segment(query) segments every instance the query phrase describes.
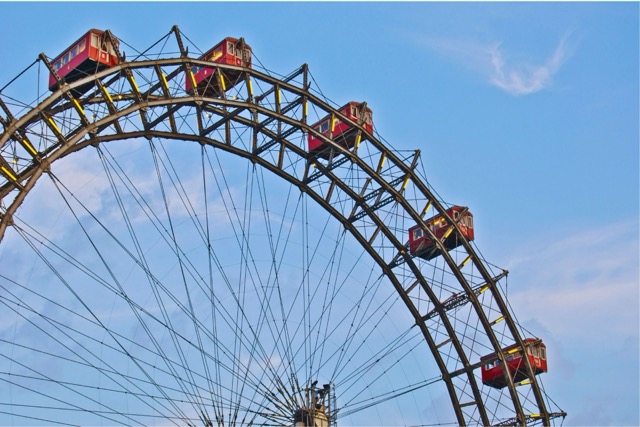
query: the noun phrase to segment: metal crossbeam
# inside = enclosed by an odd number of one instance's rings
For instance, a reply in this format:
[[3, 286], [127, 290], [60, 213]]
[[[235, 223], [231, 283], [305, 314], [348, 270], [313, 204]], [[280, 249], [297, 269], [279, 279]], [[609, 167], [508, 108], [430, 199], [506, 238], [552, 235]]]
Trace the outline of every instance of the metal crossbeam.
[[254, 150], [253, 154], [258, 155], [267, 150], [276, 144], [284, 140], [299, 129], [292, 127], [275, 138], [259, 147]]
[[[281, 114], [285, 114], [289, 112], [300, 105], [302, 105], [302, 99], [300, 96], [299, 98], [291, 102], [285, 107], [281, 109], [279, 113]], [[259, 130], [265, 127], [279, 118], [276, 117], [270, 117], [259, 124], [258, 127]]]
[[349, 161], [349, 158], [345, 156], [325, 167], [321, 170], [315, 172], [307, 178], [303, 183], [308, 184], [311, 182], [324, 175], [326, 171], [330, 171], [340, 166]]
[[[392, 195], [370, 206], [369, 209], [371, 211], [375, 211], [387, 205], [395, 200], [395, 196]], [[362, 210], [357, 214], [348, 219], [352, 223], [366, 216], [369, 212]]]
[[[432, 310], [423, 317], [423, 321], [431, 319], [435, 317], [439, 314], [440, 310], [449, 311], [462, 306], [469, 302], [469, 295], [465, 294], [454, 294], [441, 303], [440, 306]], [[486, 283], [473, 288], [473, 293], [478, 296], [488, 289], [489, 285]], [[508, 271], [504, 270], [501, 274], [493, 278], [494, 283], [508, 275]]]
[[[369, 211], [375, 211], [388, 204], [395, 200], [396, 196], [392, 194], [384, 199], [381, 199], [382, 194], [390, 188], [394, 187], [405, 180], [404, 176], [395, 179], [388, 184], [389, 188], [381, 187], [371, 192], [362, 198], [358, 205], [362, 206], [366, 202], [374, 198], [378, 197], [378, 201], [369, 207]], [[367, 210], [362, 210], [358, 213], [350, 216], [349, 221], [353, 223], [354, 222], [362, 218], [368, 214]]]
[[[496, 426], [515, 426], [522, 425], [522, 422], [518, 418], [514, 417], [493, 425]], [[526, 414], [524, 418], [524, 424], [529, 424], [527, 423], [538, 421], [542, 422], [543, 420], [541, 414]], [[552, 412], [548, 413], [549, 419], [552, 419], [562, 417], [566, 417], [567, 413], [563, 411], [561, 412]]]
[[[441, 345], [445, 345], [446, 341], [436, 346], [424, 321], [441, 313], [455, 309], [469, 302], [473, 302], [481, 323], [488, 331], [490, 340], [495, 345], [496, 338], [491, 335], [491, 327], [475, 297], [490, 288], [490, 284], [471, 288], [467, 280], [460, 271], [461, 266], [453, 262], [449, 255], [445, 254], [446, 260], [466, 294], [452, 296], [441, 303], [433, 293], [425, 279], [421, 277], [419, 269], [405, 251], [403, 244], [384, 221], [372, 212], [394, 201], [408, 213], [402, 218], [420, 221], [424, 213], [419, 215], [409, 200], [404, 198], [403, 190], [409, 182], [413, 183], [419, 196], [429, 201], [423, 212], [427, 211], [433, 198], [433, 194], [414, 172], [417, 155], [411, 167], [397, 160], [396, 154], [372, 136], [372, 145], [380, 151], [381, 155], [377, 170], [353, 153], [325, 166], [320, 162], [317, 170], [301, 182], [298, 177], [291, 175], [281, 165], [283, 154], [287, 149], [295, 153], [298, 161], [307, 161], [305, 175], [314, 159], [302, 148], [286, 140], [291, 134], [308, 130], [306, 123], [306, 111], [307, 103], [322, 110], [329, 111], [331, 115], [341, 114], [306, 90], [306, 67], [301, 67], [297, 73], [279, 81], [256, 70], [245, 70], [247, 80], [251, 77], [273, 85], [271, 89], [258, 97], [262, 99], [280, 88], [298, 98], [280, 110], [279, 93], [275, 95], [278, 101], [276, 106], [263, 106], [253, 102], [236, 101], [227, 103], [223, 93], [219, 102], [208, 104], [208, 100], [201, 101], [208, 105], [223, 104], [225, 109], [222, 119], [214, 126], [238, 122], [242, 125], [253, 129], [253, 150], [230, 145], [227, 138], [227, 146], [210, 139], [200, 138], [209, 128], [203, 128], [202, 123], [198, 124], [199, 133], [178, 135], [175, 124], [171, 125], [171, 134], [153, 128], [168, 118], [173, 121], [179, 118], [178, 111], [182, 106], [193, 107], [193, 102], [201, 102], [197, 96], [179, 97], [173, 99], [160, 67], [166, 65], [176, 65], [173, 75], [181, 73], [189, 64], [188, 52], [182, 47], [177, 27], [173, 27], [180, 45], [182, 61], [178, 63], [175, 59], [150, 62], [145, 67], [154, 67], [158, 80], [151, 89], [141, 93], [136, 84], [132, 72], [138, 68], [129, 64], [121, 64], [121, 70], [113, 77], [112, 82], [125, 77], [131, 86], [131, 93], [123, 94], [124, 99], [132, 99], [134, 103], [125, 109], [119, 110], [121, 102], [114, 103], [107, 90], [111, 83], [100, 81], [106, 74], [98, 74], [94, 82], [98, 88], [95, 96], [88, 97], [86, 94], [82, 97], [83, 103], [76, 105], [73, 101], [59, 105], [54, 109], [30, 112], [31, 116], [21, 122], [21, 127], [29, 120], [39, 120], [58, 137], [60, 144], [42, 149], [41, 155], [46, 163], [48, 153], [57, 154], [58, 145], [63, 145], [59, 151], [62, 155], [76, 149], [66, 145], [74, 145], [80, 148], [87, 145], [86, 140], [79, 141], [72, 135], [63, 135], [60, 128], [67, 133], [67, 129], [61, 124], [62, 117], [55, 115], [61, 112], [81, 108], [94, 103], [104, 105], [112, 117], [104, 117], [99, 125], [83, 123], [83, 127], [101, 137], [100, 132], [110, 126], [117, 128], [114, 136], [106, 131], [100, 141], [117, 140], [123, 132], [118, 120], [123, 119], [123, 126], [128, 115], [148, 108], [165, 107], [163, 114], [150, 123], [145, 114], [141, 113], [144, 129], [126, 133], [125, 137], [132, 137], [156, 135], [170, 137], [179, 137], [213, 145], [224, 150], [241, 155], [263, 166], [300, 187], [302, 191], [308, 191], [322, 206], [341, 220], [347, 230], [351, 231], [376, 260], [398, 291], [416, 321], [431, 349], [442, 373], [442, 377], [447, 386], [456, 411], [457, 420], [461, 424], [465, 422], [465, 415], [459, 408], [467, 406], [475, 406], [481, 420], [485, 425], [489, 422], [475, 378], [468, 370], [475, 366], [468, 363], [466, 353], [456, 338], [455, 331], [448, 323], [447, 316], [443, 316], [442, 322], [451, 341], [451, 354], [456, 353], [460, 361], [459, 366], [467, 366], [459, 372], [449, 373], [447, 365], [436, 349]], [[399, 252], [399, 257], [404, 261], [409, 260], [408, 267], [417, 277], [408, 287], [394, 273], [373, 244], [377, 233], [382, 233]], [[347, 162], [351, 162], [368, 173], [367, 182], [360, 192], [329, 172]], [[414, 306], [407, 294], [421, 284], [433, 304], [440, 304], [438, 308], [421, 317], [418, 307]], [[548, 413], [535, 383], [533, 389], [541, 408], [542, 416], [535, 414], [528, 415], [523, 414], [517, 395], [512, 395], [516, 408], [517, 420], [520, 424], [527, 417], [536, 422], [549, 420], [549, 416], [564, 416], [564, 413]], [[468, 380], [474, 395], [461, 404], [451, 381], [452, 376], [461, 375], [466, 372], [470, 375]], [[352, 214], [347, 217], [348, 211], [342, 212], [330, 204], [334, 189], [345, 193], [355, 205], [345, 204]], [[359, 234], [359, 227], [350, 224], [366, 216], [370, 214], [376, 230], [367, 242], [364, 235]], [[258, 155], [279, 143], [280, 157], [277, 167]], [[475, 254], [470, 246], [465, 242], [469, 258], [476, 262], [481, 275], [487, 283], [493, 284], [491, 276], [487, 274], [481, 260]], [[26, 127], [16, 129], [9, 115], [1, 122], [5, 129], [10, 128], [12, 133], [6, 137], [14, 139], [21, 144], [21, 139], [17, 138]], [[22, 198], [16, 198], [17, 202], [11, 205], [0, 222], [0, 237], [1, 239], [10, 217], [21, 203]], [[387, 158], [401, 166], [401, 172], [393, 175], [402, 175], [388, 183], [385, 175], [391, 174], [392, 168], [382, 169]], [[324, 175], [329, 179], [328, 190], [322, 195], [308, 185]], [[26, 182], [30, 172], [37, 179], [44, 169], [45, 165], [35, 165], [32, 172], [22, 170], [18, 178]], [[226, 112], [227, 105], [242, 105], [243, 109], [253, 116], [253, 120], [238, 114]], [[286, 83], [302, 72], [305, 73], [305, 87], [301, 89]], [[301, 119], [294, 117], [282, 117], [302, 103], [305, 111]], [[508, 312], [498, 292], [495, 292], [498, 307], [510, 322]], [[256, 119], [259, 111], [263, 114], [275, 114], [259, 124]], [[267, 142], [258, 147], [257, 142], [258, 133], [266, 137]], [[163, 93], [157, 101], [152, 94], [161, 85]], [[278, 130], [266, 128], [273, 120], [278, 120]], [[380, 187], [367, 193], [367, 187], [371, 181]], [[201, 120], [200, 113], [202, 107], [198, 104], [197, 120]], [[436, 207], [440, 212], [444, 209], [436, 201]], [[284, 132], [280, 132], [284, 126], [292, 126]], [[368, 224], [364, 224], [362, 228], [368, 231]], [[25, 193], [30, 188], [25, 184]], [[516, 330], [514, 337], [519, 336]], [[271, 107], [276, 111], [268, 111]], [[404, 183], [401, 188], [395, 188]], [[14, 173], [8, 168], [9, 173]]]

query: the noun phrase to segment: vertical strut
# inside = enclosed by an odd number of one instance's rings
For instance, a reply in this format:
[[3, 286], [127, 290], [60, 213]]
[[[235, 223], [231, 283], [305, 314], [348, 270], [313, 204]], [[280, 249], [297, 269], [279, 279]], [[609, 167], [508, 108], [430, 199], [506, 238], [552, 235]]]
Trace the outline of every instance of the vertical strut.
[[182, 59], [183, 58], [188, 56], [188, 52], [184, 47], [181, 36], [180, 31], [177, 25], [174, 25], [171, 31], [175, 34], [176, 40], [177, 43], [181, 54]]

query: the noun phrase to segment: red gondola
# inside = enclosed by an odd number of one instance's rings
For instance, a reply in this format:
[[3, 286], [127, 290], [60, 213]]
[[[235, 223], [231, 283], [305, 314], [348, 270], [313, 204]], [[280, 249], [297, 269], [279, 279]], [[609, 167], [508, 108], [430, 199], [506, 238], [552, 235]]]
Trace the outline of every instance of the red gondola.
[[[441, 255], [435, 243], [419, 225], [417, 225], [409, 229], [409, 247], [411, 255], [416, 256], [429, 260]], [[444, 239], [443, 243], [446, 249], [450, 250], [461, 245], [462, 241], [454, 231], [453, 226], [447, 222], [446, 218], [442, 215], [438, 215], [431, 218], [426, 221], [426, 226], [431, 229], [437, 239]], [[463, 236], [470, 241], [474, 240], [473, 216], [466, 207], [457, 206], [453, 206], [446, 211], [449, 216], [457, 223]]]
[[[224, 92], [237, 84], [243, 73], [239, 70], [226, 70], [219, 76], [215, 76], [215, 69], [203, 66], [194, 66], [191, 67], [191, 73], [186, 79], [186, 91], [193, 94], [193, 86], [197, 87], [199, 95], [208, 96], [219, 96]], [[243, 39], [239, 39], [227, 37], [204, 54], [197, 59], [211, 62], [251, 68], [252, 62], [251, 47], [245, 43]]]
[[[356, 128], [350, 123], [334, 118], [331, 124], [331, 116], [327, 116], [311, 126], [317, 131], [328, 138], [329, 138], [348, 149], [359, 143]], [[354, 122], [360, 124], [368, 133], [373, 134], [372, 115], [372, 111], [362, 103], [351, 101], [338, 110], [349, 119]], [[321, 139], [309, 132], [307, 139], [309, 152], [323, 158], [329, 158], [330, 154], [330, 146]], [[364, 139], [364, 134], [359, 137]], [[362, 114], [362, 108], [364, 108], [364, 114]]]
[[[78, 80], [87, 75], [96, 73], [105, 69], [115, 66], [119, 63], [119, 59], [111, 44], [107, 38], [105, 32], [97, 29], [91, 29], [74, 43], [64, 52], [52, 61], [52, 65], [58, 75], [68, 83]], [[49, 81], [49, 88], [52, 92], [58, 89], [58, 82], [52, 73], [50, 74]], [[118, 46], [118, 41], [114, 39], [116, 46]]]
[[[481, 358], [481, 370], [482, 382], [486, 385], [499, 389], [504, 388], [507, 384], [503, 369], [503, 365], [495, 353]], [[547, 365], [546, 346], [539, 339], [527, 338], [524, 342], [525, 351], [530, 363], [535, 376], [541, 373], [547, 372]], [[502, 350], [506, 355], [506, 363], [513, 379], [514, 383], [520, 382], [528, 378], [521, 350], [516, 343]]]

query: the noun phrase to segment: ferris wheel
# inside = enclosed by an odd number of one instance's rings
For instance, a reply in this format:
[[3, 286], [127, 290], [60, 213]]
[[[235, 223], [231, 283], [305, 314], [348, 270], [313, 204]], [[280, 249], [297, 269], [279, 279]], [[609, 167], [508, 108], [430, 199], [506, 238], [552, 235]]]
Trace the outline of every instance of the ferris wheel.
[[[175, 27], [145, 51], [138, 51], [108, 31], [90, 30], [53, 59], [44, 55], [0, 91], [0, 318], [0, 424], [295, 425], [299, 426], [476, 424], [489, 425], [554, 424], [567, 416], [545, 392], [542, 381], [547, 370], [547, 350], [542, 340], [523, 330], [517, 322], [503, 293], [508, 273], [485, 261], [474, 245], [473, 207], [445, 203], [426, 181], [418, 151], [397, 151], [375, 131], [375, 108], [362, 100], [344, 100], [336, 105], [323, 96], [306, 65], [283, 77], [263, 68], [247, 39], [227, 37], [201, 51]], [[40, 91], [41, 75], [49, 75], [46, 87]], [[24, 87], [38, 90], [26, 96]]]

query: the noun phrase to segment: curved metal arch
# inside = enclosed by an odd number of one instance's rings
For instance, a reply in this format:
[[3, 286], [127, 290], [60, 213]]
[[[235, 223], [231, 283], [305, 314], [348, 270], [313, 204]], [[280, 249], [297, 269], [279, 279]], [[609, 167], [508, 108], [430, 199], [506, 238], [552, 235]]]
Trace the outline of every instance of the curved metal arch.
[[[477, 367], [471, 364], [441, 303], [421, 273], [418, 265], [408, 253], [405, 245], [365, 201], [333, 172], [330, 164], [317, 163], [317, 169], [335, 186], [351, 198], [355, 207], [360, 207], [367, 217], [391, 243], [415, 276], [417, 282], [429, 296], [449, 334], [463, 368], [463, 372], [450, 372], [418, 308], [413, 304], [406, 290], [394, 272], [392, 263], [385, 259], [351, 220], [332, 205], [327, 197], [320, 194], [306, 182], [312, 158], [302, 148], [268, 129], [254, 118], [259, 114], [292, 127], [304, 133], [313, 133], [324, 140], [379, 186], [379, 194], [388, 193], [401, 208], [434, 239], [421, 214], [404, 198], [403, 194], [354, 152], [347, 150], [316, 132], [306, 124], [306, 116], [301, 120], [285, 116], [277, 104], [275, 111], [252, 101], [253, 96], [249, 93], [249, 101], [242, 101], [204, 97], [196, 95], [176, 97], [169, 96], [140, 98], [132, 94], [123, 93], [121, 99], [133, 101], [127, 108], [113, 112], [108, 108], [109, 114], [95, 123], [78, 125], [70, 139], [58, 134], [59, 144], [19, 173], [14, 181], [8, 180], [1, 188], [1, 198], [18, 188], [18, 194], [0, 221], [0, 239], [9, 223], [12, 215], [50, 163], [87, 145], [141, 136], [191, 140], [214, 146], [249, 159], [299, 187], [342, 223], [347, 230], [357, 239], [389, 278], [416, 320], [440, 368], [460, 424], [469, 423], [461, 409], [462, 405], [475, 407], [480, 415], [481, 422], [486, 425], [491, 423], [486, 413], [473, 371]], [[281, 144], [282, 148], [300, 157], [307, 165], [302, 179], [297, 178], [260, 156], [261, 152], [249, 152], [202, 135], [174, 134], [149, 128], [130, 133], [99, 134], [120, 119], [154, 107], [171, 107], [178, 111], [182, 106], [200, 108], [199, 115], [207, 106], [221, 114], [220, 122], [238, 122]], [[11, 120], [0, 138], [0, 148], [23, 127], [35, 122], [46, 122], [45, 117], [76, 110], [77, 106], [72, 100], [64, 102], [66, 92], [93, 81], [100, 87], [102, 80], [110, 77], [111, 83], [120, 80], [123, 70], [152, 69], [157, 70], [170, 65], [177, 68], [168, 78], [175, 78], [188, 63], [212, 64], [188, 58], [126, 63], [62, 87], [18, 120]], [[411, 181], [440, 214], [446, 215], [445, 209], [418, 176], [413, 168], [407, 165], [375, 137], [358, 127], [366, 135], [368, 142], [405, 175], [404, 182]], [[273, 85], [273, 91], [286, 90], [301, 97], [303, 101], [344, 120], [348, 119], [307, 90], [251, 69], [241, 69], [247, 80], [254, 79]], [[500, 344], [472, 288], [442, 244], [438, 241], [444, 259], [466, 292], [497, 354], [504, 359]], [[494, 281], [469, 243], [462, 238], [464, 247], [473, 263], [481, 273], [506, 320], [516, 342], [522, 344], [522, 340]], [[474, 394], [474, 402], [460, 402], [451, 377], [465, 373]], [[527, 361], [532, 387], [545, 424], [549, 424], [549, 417], [538, 385]], [[518, 422], [525, 424], [527, 419], [520, 404], [518, 394], [507, 370], [509, 390], [513, 401]], [[97, 97], [81, 99], [80, 105], [108, 103], [106, 99]], [[456, 224], [448, 218], [458, 236], [462, 236]], [[220, 69], [239, 69], [237, 67], [218, 65]], [[235, 112], [224, 112], [225, 107], [235, 107]], [[250, 112], [252, 118], [242, 117], [241, 112]], [[159, 89], [162, 84], [158, 81], [154, 86]], [[146, 94], [153, 93], [153, 86]]]

